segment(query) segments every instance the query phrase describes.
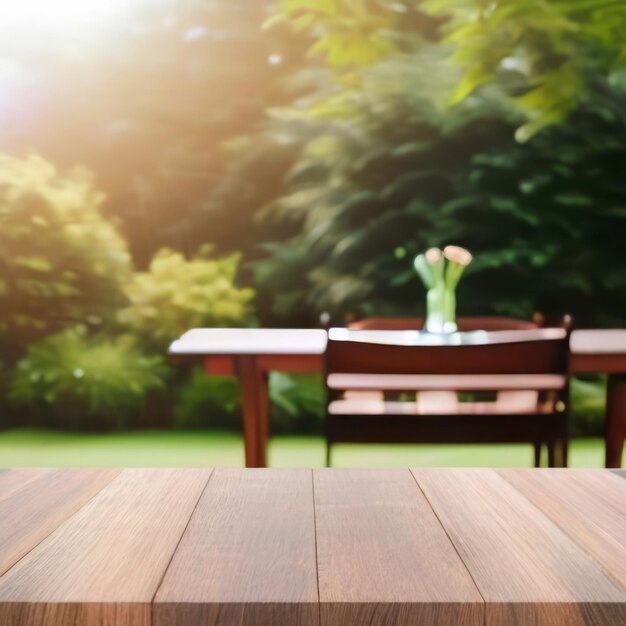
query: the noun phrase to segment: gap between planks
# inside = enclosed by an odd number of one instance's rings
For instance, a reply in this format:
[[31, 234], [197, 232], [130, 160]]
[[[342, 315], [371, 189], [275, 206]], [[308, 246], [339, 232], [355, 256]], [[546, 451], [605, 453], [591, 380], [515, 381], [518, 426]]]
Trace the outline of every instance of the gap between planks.
[[[59, 519], [47, 529], [42, 528], [40, 536], [16, 559], [4, 569], [0, 563], [0, 579], [6, 575], [42, 543], [66, 524], [105, 489], [115, 481], [121, 474], [123, 470], [119, 468], [106, 469], [93, 468], [94, 474], [101, 473], [100, 483], [95, 489], [84, 501], [80, 503], [80, 497], [76, 495], [76, 500], [72, 505], [68, 506], [66, 511], [59, 511]], [[3, 477], [10, 477], [13, 472], [21, 473], [32, 472], [34, 475], [26, 475], [25, 479], [19, 487], [15, 487], [2, 495], [0, 501], [15, 496], [27, 486], [34, 487], [39, 481], [43, 481], [48, 477], [53, 476], [58, 473], [69, 472], [80, 472], [82, 468], [6, 468], [2, 470]], [[90, 493], [89, 488], [85, 492]]]
[[318, 610], [319, 626], [322, 626], [321, 601], [319, 578], [319, 568], [318, 545], [317, 518], [315, 494], [315, 490], [314, 469], [311, 469], [311, 487], [313, 502], [313, 521], [315, 545], [315, 558], [316, 576], [318, 600], [318, 606], [321, 608]]
[[210, 468], [210, 473], [204, 486], [199, 495], [188, 519], [168, 562], [162, 573], [161, 578], [156, 588], [150, 603], [151, 607], [151, 624], [155, 623], [154, 611], [155, 609], [155, 599], [162, 585], [166, 575], [174, 558], [183, 538], [188, 530], [191, 520], [198, 507], [199, 502], [207, 489], [210, 482], [215, 472], [215, 468]]
[[[412, 478], [418, 490], [423, 496], [441, 527], [466, 570], [477, 592], [482, 599], [484, 607], [487, 605], [485, 598], [482, 593], [472, 572], [464, 560], [457, 547], [432, 504], [425, 492], [419, 484], [416, 477], [409, 467], [407, 470]], [[487, 614], [485, 609], [483, 619], [483, 624], [486, 626], [487, 620]]]

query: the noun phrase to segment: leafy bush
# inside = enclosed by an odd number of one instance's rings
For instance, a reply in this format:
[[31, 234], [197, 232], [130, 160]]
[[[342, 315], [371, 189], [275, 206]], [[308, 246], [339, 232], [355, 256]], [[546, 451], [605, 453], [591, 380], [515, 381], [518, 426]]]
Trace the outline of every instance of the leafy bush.
[[87, 172], [77, 169], [62, 175], [49, 163], [38, 155], [20, 159], [0, 154], [0, 349], [9, 363], [22, 354], [29, 343], [75, 323], [83, 323], [99, 328], [125, 300], [120, 286], [130, 275], [131, 263], [125, 242], [111, 223], [103, 218], [100, 211], [104, 196], [94, 188], [91, 177]]
[[239, 256], [235, 254], [215, 260], [208, 258], [211, 248], [205, 247], [198, 256], [189, 261], [180, 253], [166, 249], [162, 250], [154, 257], [147, 272], [136, 273], [133, 280], [124, 288], [131, 304], [120, 312], [119, 319], [147, 345], [161, 351], [171, 342], [187, 330], [194, 327], [221, 327], [250, 325], [252, 318], [252, 300], [255, 292], [249, 288], [239, 288], [235, 284]]
[[272, 433], [319, 433], [322, 429], [322, 422], [325, 411], [325, 392], [322, 380], [319, 375], [300, 374], [294, 375], [278, 372], [271, 372], [269, 381], [271, 408], [271, 419]]
[[193, 373], [181, 385], [177, 391], [174, 409], [174, 425], [179, 428], [187, 429], [220, 428], [240, 430], [242, 426], [241, 415], [241, 397], [238, 381], [233, 377], [221, 377], [207, 376], [202, 369], [194, 369]]
[[[241, 400], [239, 384], [235, 378], [209, 377], [198, 367], [178, 390], [174, 410], [174, 423], [176, 427], [187, 429], [218, 428], [242, 431]], [[271, 433], [296, 433], [320, 431], [325, 408], [323, 384], [319, 375], [290, 375], [272, 371], [269, 382], [269, 389], [271, 408]]]
[[571, 380], [570, 392], [572, 432], [572, 436], [603, 436], [606, 417], [606, 376], [587, 379], [575, 378]]
[[47, 420], [47, 424], [82, 429], [95, 429], [128, 426], [135, 423], [142, 409], [147, 394], [164, 388], [164, 378], [168, 375], [162, 357], [141, 355], [130, 337], [87, 336], [83, 329], [71, 328], [30, 346], [27, 355], [18, 364], [14, 373], [10, 395], [12, 401], [19, 407], [27, 407], [31, 413], [40, 412], [39, 419]]

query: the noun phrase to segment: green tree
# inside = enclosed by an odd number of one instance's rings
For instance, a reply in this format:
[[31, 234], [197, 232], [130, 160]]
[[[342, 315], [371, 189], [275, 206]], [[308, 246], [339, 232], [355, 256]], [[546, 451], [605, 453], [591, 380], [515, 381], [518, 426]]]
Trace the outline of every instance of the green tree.
[[95, 329], [102, 328], [112, 321], [116, 309], [126, 301], [120, 286], [130, 278], [132, 267], [126, 244], [112, 223], [103, 217], [101, 211], [104, 195], [94, 187], [91, 175], [79, 168], [63, 174], [41, 157], [33, 155], [23, 160], [0, 154], [0, 343], [3, 359], [10, 363], [23, 353], [30, 342], [54, 333], [70, 325], [82, 322]]
[[622, 242], [626, 189], [619, 171], [626, 153], [618, 138], [626, 127], [623, 113], [626, 91], [608, 85], [565, 123], [545, 130], [525, 145], [517, 143], [512, 135], [521, 118], [507, 104], [500, 88], [493, 86], [449, 109], [444, 104], [453, 79], [445, 49], [429, 46], [413, 57], [391, 60], [363, 72], [360, 88], [342, 91], [330, 106], [327, 99], [316, 110], [300, 113], [308, 125], [306, 145], [290, 173], [284, 193], [267, 210], [275, 219], [298, 223], [301, 231], [289, 240], [267, 243], [268, 257], [254, 264], [260, 291], [273, 294], [274, 314], [314, 322], [321, 311], [330, 311], [339, 322], [346, 313], [371, 314], [418, 311], [423, 290], [412, 269], [411, 257], [433, 245], [462, 244], [474, 252], [477, 260], [460, 285], [459, 308], [465, 314], [495, 313], [528, 316], [535, 309], [575, 313], [581, 323], [623, 323], [625, 311]]
[[[508, 86], [508, 96], [526, 115], [526, 120], [517, 130], [517, 140], [526, 141], [542, 128], [562, 122], [593, 94], [599, 83], [623, 81], [626, 70], [626, 50], [623, 43], [626, 30], [626, 5], [619, 0], [502, 0], [495, 2], [476, 0], [328, 0], [319, 3], [305, 0], [281, 0], [281, 14], [297, 29], [314, 33], [317, 39], [311, 51], [322, 53], [329, 65], [335, 67], [344, 78], [348, 67], [374, 64], [387, 56], [403, 54], [402, 38], [398, 36], [405, 28], [407, 15], [430, 16], [439, 21], [444, 41], [450, 44], [451, 57], [464, 69], [464, 76], [450, 91], [450, 102], [454, 104], [469, 96], [479, 87], [503, 80]], [[412, 44], [420, 43], [413, 32]]]
[[515, 103], [527, 113], [528, 121], [517, 130], [517, 138], [523, 142], [543, 128], [561, 122], [592, 98], [599, 85], [617, 80], [626, 70], [626, 49], [623, 44], [626, 28], [626, 4], [613, 0], [503, 0], [493, 3], [486, 3], [479, 0], [426, 0], [424, 6], [429, 12], [447, 17], [445, 29], [446, 39], [454, 45], [453, 57], [465, 70], [464, 78], [454, 91], [452, 102], [462, 100], [481, 86], [495, 81], [505, 74], [514, 74], [517, 80], [512, 81], [510, 93]]

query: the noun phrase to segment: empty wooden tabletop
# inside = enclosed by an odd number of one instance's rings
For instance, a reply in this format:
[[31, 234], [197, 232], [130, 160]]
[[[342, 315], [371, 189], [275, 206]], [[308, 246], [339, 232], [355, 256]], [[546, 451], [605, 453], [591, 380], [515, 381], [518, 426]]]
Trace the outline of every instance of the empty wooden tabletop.
[[602, 470], [405, 469], [401, 470], [66, 469], [0, 470], [0, 625], [5, 626], [472, 626], [599, 626], [626, 626], [626, 479], [618, 473]]

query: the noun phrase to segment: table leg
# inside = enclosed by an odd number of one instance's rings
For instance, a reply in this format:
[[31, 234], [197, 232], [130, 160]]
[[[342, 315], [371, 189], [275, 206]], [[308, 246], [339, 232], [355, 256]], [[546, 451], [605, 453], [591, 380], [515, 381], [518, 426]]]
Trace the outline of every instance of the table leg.
[[269, 440], [270, 405], [269, 390], [269, 375], [267, 371], [259, 370], [258, 385], [259, 408], [257, 424], [257, 455], [258, 467], [267, 467], [267, 452]]
[[266, 454], [269, 431], [269, 405], [267, 373], [261, 370], [254, 355], [242, 355], [237, 358], [237, 374], [239, 378], [241, 388], [245, 455], [245, 467], [267, 467]]
[[626, 437], [626, 376], [622, 375], [609, 375], [607, 391], [606, 441], [606, 447], [605, 466], [608, 468], [614, 468], [621, 467], [621, 462], [624, 444], [624, 440]]

